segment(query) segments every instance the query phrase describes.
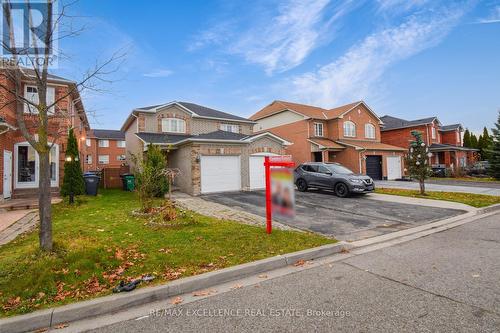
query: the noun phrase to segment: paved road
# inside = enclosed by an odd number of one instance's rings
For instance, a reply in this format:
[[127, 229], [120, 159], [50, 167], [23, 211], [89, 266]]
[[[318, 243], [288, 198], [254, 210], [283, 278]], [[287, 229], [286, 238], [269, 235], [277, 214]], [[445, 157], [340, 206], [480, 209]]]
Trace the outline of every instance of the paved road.
[[[440, 208], [371, 200], [368, 195], [346, 198], [335, 197], [332, 192], [311, 190], [304, 193], [296, 191], [296, 217], [292, 219], [283, 218], [275, 216], [275, 220], [281, 223], [304, 230], [308, 230], [343, 240], [356, 240], [405, 229], [461, 214], [462, 210]], [[211, 201], [265, 217], [265, 197], [263, 191], [254, 191], [250, 192], [243, 192], [203, 195], [202, 199]]]
[[[482, 194], [500, 196], [500, 187], [487, 183], [483, 183], [481, 187], [477, 183], [473, 183], [476, 185], [468, 184], [463, 184], [467, 182], [461, 182], [461, 185], [442, 184], [438, 184], [433, 181], [429, 181], [431, 182], [426, 183], [426, 189], [430, 191], [453, 192], [457, 192], [478, 194]], [[418, 182], [408, 181], [375, 181], [376, 187], [392, 188], [411, 189], [416, 190], [420, 188]]]
[[[320, 266], [262, 282], [259, 287], [249, 286], [190, 303], [176, 306], [178, 316], [173, 314], [123, 322], [93, 331], [102, 333], [113, 332], [329, 332], [500, 332], [500, 222], [500, 213], [465, 225], [409, 242], [352, 257], [336, 263]], [[207, 315], [192, 315], [201, 309]]]

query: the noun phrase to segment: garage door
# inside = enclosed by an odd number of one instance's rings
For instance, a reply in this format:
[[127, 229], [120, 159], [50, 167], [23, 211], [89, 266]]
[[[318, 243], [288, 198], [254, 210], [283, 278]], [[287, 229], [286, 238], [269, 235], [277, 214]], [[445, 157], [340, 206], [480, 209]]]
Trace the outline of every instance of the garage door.
[[228, 191], [239, 191], [241, 188], [241, 175], [240, 156], [201, 156], [200, 162], [201, 176], [201, 193], [221, 192]]
[[375, 180], [379, 180], [382, 179], [382, 160], [381, 156], [375, 155], [371, 156], [367, 156], [366, 161], [366, 174]]
[[253, 155], [249, 157], [249, 171], [250, 185], [250, 189], [265, 189], [265, 171], [264, 162], [265, 156], [278, 156], [277, 154], [269, 153], [261, 153], [258, 155]]
[[387, 159], [387, 174], [388, 180], [393, 180], [402, 178], [401, 169], [401, 157], [399, 156], [388, 156]]

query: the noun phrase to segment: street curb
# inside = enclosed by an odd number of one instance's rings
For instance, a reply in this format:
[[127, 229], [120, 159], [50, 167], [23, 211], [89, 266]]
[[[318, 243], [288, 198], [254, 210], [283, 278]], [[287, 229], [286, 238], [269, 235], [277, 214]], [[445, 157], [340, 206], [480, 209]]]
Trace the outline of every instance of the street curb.
[[267, 271], [285, 267], [293, 264], [300, 260], [311, 260], [339, 253], [354, 248], [351, 244], [344, 242], [337, 243], [268, 258], [194, 276], [179, 279], [160, 286], [142, 288], [129, 293], [123, 293], [110, 295], [86, 301], [79, 302], [51, 309], [42, 310], [27, 314], [4, 319], [0, 319], [0, 332], [20, 333], [45, 328], [49, 328], [62, 323], [66, 323], [91, 317], [117, 312], [127, 308], [162, 300], [185, 293], [187, 293], [217, 285], [229, 281], [243, 278]]
[[483, 214], [500, 210], [500, 204], [494, 204], [496, 205], [487, 206], [487, 207], [480, 208], [475, 212], [478, 214]]

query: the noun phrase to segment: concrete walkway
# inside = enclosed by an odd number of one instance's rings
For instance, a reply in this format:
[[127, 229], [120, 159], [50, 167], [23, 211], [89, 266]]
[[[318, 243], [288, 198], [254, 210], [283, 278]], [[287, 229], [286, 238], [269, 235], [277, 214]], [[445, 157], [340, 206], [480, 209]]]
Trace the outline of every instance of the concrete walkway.
[[0, 246], [8, 243], [13, 240], [22, 233], [26, 232], [35, 228], [38, 222], [38, 214], [37, 210], [16, 210], [18, 211], [0, 212], [0, 218], [1, 222], [2, 230], [0, 230]]
[[[470, 186], [465, 186], [447, 185], [430, 183], [426, 183], [426, 190], [430, 191], [447, 192], [456, 192], [476, 194], [483, 194], [487, 195], [500, 196], [500, 189], [496, 188], [489, 188], [485, 183], [484, 187]], [[401, 181], [375, 181], [376, 187], [383, 188], [394, 188], [414, 190], [419, 190], [419, 182]]]

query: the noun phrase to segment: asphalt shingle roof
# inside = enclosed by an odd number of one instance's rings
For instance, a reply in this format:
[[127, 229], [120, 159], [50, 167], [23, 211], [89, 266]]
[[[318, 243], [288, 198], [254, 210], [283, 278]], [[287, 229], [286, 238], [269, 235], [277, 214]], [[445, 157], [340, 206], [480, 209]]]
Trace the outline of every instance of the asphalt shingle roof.
[[200, 116], [205, 117], [220, 118], [225, 119], [238, 120], [249, 121], [249, 119], [241, 117], [227, 113], [217, 110], [196, 104], [187, 102], [178, 102], [178, 103]]
[[174, 144], [186, 139], [194, 136], [189, 135], [175, 134], [156, 133], [144, 132], [140, 132], [135, 134], [145, 142], [149, 144], [149, 143], [156, 144]]
[[226, 140], [240, 140], [249, 136], [243, 134], [230, 132], [226, 131], [218, 130], [219, 131], [209, 132], [211, 133], [202, 134], [195, 136], [192, 137], [194, 138], [205, 139]]
[[379, 118], [383, 121], [384, 125], [384, 127], [380, 130], [384, 131], [394, 129], [409, 127], [423, 125], [428, 124], [435, 120], [437, 118], [435, 117], [431, 117], [420, 119], [410, 121], [386, 115]]
[[125, 133], [119, 130], [98, 129], [93, 129], [93, 133], [96, 138], [107, 139], [125, 140]]
[[462, 127], [461, 124], [451, 124], [453, 125], [449, 125], [441, 126], [440, 129], [442, 131], [449, 131], [458, 129]]

